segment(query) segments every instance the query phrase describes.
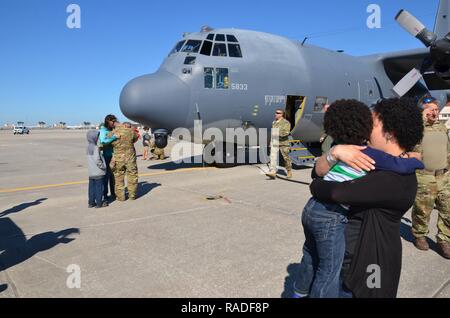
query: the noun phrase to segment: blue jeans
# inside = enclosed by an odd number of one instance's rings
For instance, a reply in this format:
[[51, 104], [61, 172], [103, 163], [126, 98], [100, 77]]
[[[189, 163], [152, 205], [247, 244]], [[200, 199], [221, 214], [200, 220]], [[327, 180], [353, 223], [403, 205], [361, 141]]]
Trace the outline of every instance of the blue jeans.
[[98, 179], [91, 179], [90, 177], [89, 182], [89, 188], [88, 193], [89, 205], [94, 206], [101, 207], [103, 203], [104, 195], [103, 186], [104, 188], [104, 178]]
[[340, 275], [345, 251], [345, 226], [347, 222], [347, 210], [340, 205], [323, 203], [311, 198], [303, 210], [302, 220], [305, 236], [305, 242], [303, 248], [303, 257], [301, 262], [299, 275], [294, 287], [295, 291], [299, 294], [303, 295], [307, 295], [312, 298], [339, 298], [341, 289]]

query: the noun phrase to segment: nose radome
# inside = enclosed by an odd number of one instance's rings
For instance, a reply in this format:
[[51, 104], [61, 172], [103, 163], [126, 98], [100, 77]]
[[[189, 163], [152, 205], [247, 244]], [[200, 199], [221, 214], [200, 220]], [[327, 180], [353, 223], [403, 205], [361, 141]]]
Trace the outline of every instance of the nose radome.
[[132, 80], [123, 88], [120, 98], [120, 107], [123, 114], [128, 118], [136, 122], [155, 128], [159, 128], [174, 129], [185, 125], [189, 107], [190, 97], [189, 87], [172, 73], [161, 71], [154, 74], [141, 76]]

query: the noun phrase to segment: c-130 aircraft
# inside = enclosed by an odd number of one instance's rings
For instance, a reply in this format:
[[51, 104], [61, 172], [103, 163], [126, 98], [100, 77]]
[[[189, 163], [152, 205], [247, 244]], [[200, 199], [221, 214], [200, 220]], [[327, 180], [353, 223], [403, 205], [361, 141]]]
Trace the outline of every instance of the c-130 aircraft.
[[[294, 162], [299, 165], [310, 163], [315, 158], [309, 151], [321, 138], [325, 105], [339, 99], [356, 99], [370, 105], [380, 99], [404, 95], [413, 97], [422, 96], [430, 91], [445, 105], [447, 98], [446, 90], [450, 89], [450, 27], [450, 0], [440, 0], [434, 31], [430, 33], [415, 17], [401, 9], [396, 19], [406, 30], [421, 41], [427, 48], [357, 57], [291, 40], [280, 36], [259, 32], [235, 29], [212, 29], [204, 26], [199, 33], [185, 34], [183, 39], [179, 41], [156, 73], [132, 79], [123, 89], [120, 98], [121, 112], [130, 119], [152, 128], [155, 133], [157, 146], [162, 148], [167, 145], [168, 137], [174, 129], [181, 127], [188, 128], [194, 136], [194, 120], [202, 120], [203, 130], [213, 127], [225, 132], [226, 128], [243, 128], [270, 129], [276, 108], [286, 109], [286, 117], [291, 122], [293, 142], [291, 156]], [[223, 158], [223, 162], [234, 163], [233, 152], [225, 146], [228, 140], [216, 140], [194, 140], [194, 142], [210, 143], [216, 150], [216, 158]]]

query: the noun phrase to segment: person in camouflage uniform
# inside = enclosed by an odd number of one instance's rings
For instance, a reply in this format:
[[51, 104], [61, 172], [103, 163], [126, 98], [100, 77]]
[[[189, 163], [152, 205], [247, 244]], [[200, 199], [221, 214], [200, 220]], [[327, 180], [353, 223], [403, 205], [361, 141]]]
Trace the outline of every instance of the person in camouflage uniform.
[[281, 152], [285, 163], [285, 167], [287, 171], [287, 177], [292, 179], [292, 162], [289, 156], [290, 146], [289, 141], [289, 137], [291, 129], [291, 124], [285, 118], [285, 111], [277, 108], [275, 115], [275, 120], [272, 125], [271, 155], [270, 156], [270, 170], [266, 175], [271, 178], [276, 178], [278, 159], [278, 152]]
[[153, 136], [150, 144], [152, 156], [156, 156], [151, 158], [152, 160], [154, 159], [159, 160], [163, 160], [165, 159], [165, 155], [164, 148], [158, 148], [156, 145], [154, 136]]
[[437, 228], [438, 227], [437, 241], [439, 249], [443, 257], [450, 259], [450, 174], [449, 170], [450, 166], [450, 145], [448, 131], [444, 124], [440, 123], [438, 119], [439, 113], [439, 108], [438, 101], [430, 96], [422, 99], [420, 105], [422, 105], [425, 125], [424, 138], [421, 144], [416, 147], [415, 151], [421, 154], [426, 169], [417, 172], [418, 186], [418, 191], [412, 214], [412, 232], [416, 239], [415, 246], [421, 250], [429, 250], [429, 245], [425, 237], [429, 232], [430, 215], [435, 207], [439, 212]]
[[138, 184], [138, 172], [136, 158], [136, 151], [134, 145], [138, 140], [138, 136], [136, 132], [126, 124], [121, 125], [117, 124], [111, 134], [119, 138], [113, 142], [114, 152], [111, 164], [111, 168], [115, 178], [115, 193], [118, 201], [126, 201], [125, 192], [125, 174], [127, 177], [129, 200], [135, 200], [137, 196]]

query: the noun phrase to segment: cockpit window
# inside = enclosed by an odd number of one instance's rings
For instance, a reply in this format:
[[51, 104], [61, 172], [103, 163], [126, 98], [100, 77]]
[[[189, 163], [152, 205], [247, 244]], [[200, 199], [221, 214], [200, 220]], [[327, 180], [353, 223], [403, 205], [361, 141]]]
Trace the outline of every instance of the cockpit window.
[[242, 58], [242, 52], [239, 44], [230, 44], [229, 42], [228, 47], [229, 56], [232, 57]]
[[194, 56], [187, 56], [185, 59], [184, 64], [187, 65], [194, 65], [196, 61], [196, 57]]
[[184, 40], [179, 42], [178, 42], [171, 52], [170, 53], [169, 55], [171, 55], [180, 51], [183, 46], [185, 42]]
[[210, 56], [212, 50], [213, 42], [205, 40], [201, 49], [200, 54]]
[[208, 40], [209, 40], [213, 41], [214, 39], [214, 34], [208, 34], [207, 39]]
[[227, 35], [227, 41], [229, 42], [238, 43], [238, 42], [237, 38], [233, 35]]
[[202, 41], [196, 40], [188, 40], [186, 44], [184, 46], [182, 50], [182, 52], [198, 53], [200, 49]]
[[216, 41], [224, 42], [225, 40], [225, 35], [223, 34], [217, 34], [215, 40]]
[[226, 57], [227, 55], [226, 45], [221, 43], [215, 43], [213, 51], [213, 56], [222, 56]]

